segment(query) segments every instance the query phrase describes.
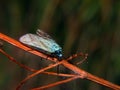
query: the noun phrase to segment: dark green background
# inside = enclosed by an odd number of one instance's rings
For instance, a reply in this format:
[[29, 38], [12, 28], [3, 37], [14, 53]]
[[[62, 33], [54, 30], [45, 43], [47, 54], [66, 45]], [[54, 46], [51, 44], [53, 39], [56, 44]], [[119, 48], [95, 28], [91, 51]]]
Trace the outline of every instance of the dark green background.
[[[118, 0], [11, 0], [7, 1], [5, 0], [0, 2], [0, 32], [5, 34], [17, 40], [18, 40], [20, 36], [26, 33], [36, 33], [37, 27], [50, 34], [63, 49], [64, 57], [67, 57], [75, 53], [82, 52], [89, 54], [87, 61], [77, 66], [87, 71], [88, 72], [112, 82], [120, 85], [120, 1]], [[4, 55], [0, 54], [0, 90], [14, 90], [20, 81], [26, 77], [30, 73], [11, 62], [7, 59]], [[27, 65], [33, 68], [39, 69], [46, 66], [51, 62], [43, 60], [39, 57], [28, 53], [9, 44], [3, 41], [4, 43], [3, 49], [17, 60], [22, 63]], [[97, 84], [91, 81], [79, 79], [47, 90], [111, 90], [103, 86]], [[45, 75], [39, 75], [31, 79], [23, 86], [21, 90], [25, 90], [45, 84], [50, 83], [50, 82], [58, 79], [57, 77]], [[75, 64], [81, 60], [80, 58], [71, 60], [71, 63]], [[62, 70], [59, 70], [62, 72], [73, 73], [61, 67]], [[57, 69], [53, 69], [54, 71]]]

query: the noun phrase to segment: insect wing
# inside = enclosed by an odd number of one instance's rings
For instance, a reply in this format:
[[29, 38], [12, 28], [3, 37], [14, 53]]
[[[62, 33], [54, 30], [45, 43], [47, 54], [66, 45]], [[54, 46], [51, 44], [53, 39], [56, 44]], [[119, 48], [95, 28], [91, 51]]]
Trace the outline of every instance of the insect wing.
[[38, 36], [48, 39], [46, 38], [52, 39], [51, 36], [44, 32], [39, 29], [36, 31], [36, 33]]
[[41, 36], [40, 36], [33, 34], [27, 34], [23, 35], [21, 38], [20, 36], [20, 40], [19, 38], [20, 42], [22, 42], [24, 44], [37, 48], [39, 50], [43, 50], [50, 53], [54, 53], [56, 51], [61, 50], [61, 47], [53, 40], [49, 38], [44, 36], [44, 38], [42, 35], [44, 34], [40, 34]]
[[58, 50], [62, 50], [62, 48], [53, 40], [51, 36], [39, 29], [36, 31], [36, 34], [40, 37], [45, 38], [43, 39], [47, 40], [46, 44], [47, 42], [50, 47], [52, 52], [54, 52]]

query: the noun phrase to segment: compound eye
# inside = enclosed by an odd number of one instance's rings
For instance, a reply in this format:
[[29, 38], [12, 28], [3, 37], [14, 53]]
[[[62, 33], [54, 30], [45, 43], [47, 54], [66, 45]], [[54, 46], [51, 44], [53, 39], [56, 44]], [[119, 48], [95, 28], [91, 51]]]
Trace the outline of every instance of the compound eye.
[[62, 57], [62, 51], [60, 50], [56, 51], [55, 52], [56, 56], [60, 58]]
[[59, 54], [59, 57], [62, 57], [62, 54]]

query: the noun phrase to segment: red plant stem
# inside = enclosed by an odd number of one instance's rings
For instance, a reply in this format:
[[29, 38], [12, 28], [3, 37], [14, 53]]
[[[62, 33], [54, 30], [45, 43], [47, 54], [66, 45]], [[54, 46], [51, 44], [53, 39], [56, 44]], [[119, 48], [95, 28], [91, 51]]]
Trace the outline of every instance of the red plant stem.
[[36, 72], [37, 70], [30, 68], [18, 62], [12, 57], [5, 52], [1, 49], [0, 48], [0, 52], [5, 55], [8, 59], [11, 59], [9, 60], [15, 63], [21, 67], [29, 71]]
[[47, 70], [56, 66], [62, 63], [63, 62], [58, 62], [58, 63], [51, 65], [42, 69], [41, 69], [34, 73], [28, 76], [23, 80], [22, 80], [16, 89], [17, 90], [19, 90], [24, 83], [31, 78], [45, 71], [46, 70]]
[[120, 86], [114, 84], [101, 78], [95, 76], [79, 68], [78, 68], [75, 66], [65, 61], [64, 61], [63, 65], [73, 71], [80, 75], [82, 76], [80, 77], [82, 77], [95, 82], [105, 86], [111, 88], [115, 90], [120, 90]]
[[[9, 60], [15, 63], [26, 70], [33, 72], [36, 72], [40, 70], [36, 70], [25, 65], [18, 62], [12, 57], [5, 52], [1, 49], [0, 48], [0, 52], [6, 56]], [[41, 72], [44, 74], [53, 75], [57, 76], [70, 77], [77, 76], [74, 74], [64, 74], [58, 73], [60, 74], [53, 72]]]
[[80, 77], [79, 76], [76, 76], [63, 80], [50, 84], [36, 88], [30, 90], [44, 90], [51, 87], [65, 83], [76, 79]]
[[57, 76], [68, 77], [73, 77], [77, 75], [74, 74], [68, 74], [58, 73], [60, 74], [53, 72], [43, 72], [43, 74], [45, 74]]
[[105, 86], [111, 88], [115, 90], [120, 90], [120, 86], [114, 84], [101, 78], [91, 75], [93, 74], [88, 73], [88, 76], [85, 78], [87, 79], [95, 82]]
[[15, 40], [1, 33], [0, 34], [0, 39], [1, 39], [13, 45], [26, 51], [41, 57], [45, 59], [48, 59], [52, 61], [56, 62], [57, 59], [55, 58], [47, 57], [49, 56], [37, 51], [30, 48]]
[[[100, 84], [113, 89], [116, 90], [120, 90], [120, 86], [116, 85], [105, 80], [97, 77], [79, 68], [71, 64], [64, 60], [62, 62], [63, 65], [71, 70], [77, 74], [81, 76], [81, 78], [85, 78], [89, 80], [93, 81]], [[19, 42], [1, 33], [0, 34], [0, 39], [1, 39], [11, 44], [24, 50], [31, 53], [39, 56], [46, 59], [47, 57], [47, 60], [51, 60], [55, 62], [57, 61], [57, 58], [53, 58], [49, 57], [46, 55], [42, 53], [35, 50], [33, 50], [30, 48], [26, 46], [25, 46]]]

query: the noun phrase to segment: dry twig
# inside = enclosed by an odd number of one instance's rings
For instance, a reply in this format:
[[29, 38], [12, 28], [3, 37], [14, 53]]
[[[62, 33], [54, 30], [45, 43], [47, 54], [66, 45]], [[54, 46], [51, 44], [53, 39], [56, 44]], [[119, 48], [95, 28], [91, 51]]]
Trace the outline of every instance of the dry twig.
[[[18, 89], [22, 86], [21, 85], [29, 79], [38, 74], [42, 73], [46, 70], [56, 66], [60, 64], [61, 64], [65, 67], [71, 70], [75, 73], [75, 76], [72, 77], [72, 76], [65, 81], [66, 80], [60, 81], [59, 81], [55, 83], [48, 85], [43, 86], [45, 90], [45, 86], [47, 88], [53, 86], [59, 85], [60, 84], [65, 83], [71, 80], [73, 80], [77, 78], [79, 78], [84, 79], [84, 78], [95, 82], [110, 88], [116, 90], [120, 90], [120, 86], [114, 84], [110, 82], [103, 79], [97, 77], [77, 67], [67, 62], [67, 60], [69, 60], [73, 58], [71, 57], [66, 60], [61, 60], [63, 61], [59, 62], [47, 67], [40, 70], [28, 69], [28, 67], [26, 68], [26, 66], [24, 66], [19, 63], [15, 62], [13, 58], [9, 57], [6, 55], [10, 60], [11, 58], [11, 62], [13, 60], [15, 63], [24, 68], [28, 70], [33, 71], [34, 73], [30, 75], [26, 78], [19, 84]], [[48, 57], [48, 56], [42, 53], [35, 50], [33, 50], [30, 48], [26, 46], [25, 46], [19, 42], [1, 33], [0, 34], [0, 39], [1, 39], [11, 44], [24, 50], [31, 53], [46, 59], [47, 57], [47, 60], [52, 60], [50, 61], [56, 62], [58, 61], [57, 58]], [[37, 89], [33, 89], [34, 90], [38, 90], [38, 89], [41, 90], [39, 89], [43, 87], [41, 87]], [[6, 54], [4, 53], [3, 53], [4, 55]], [[1, 49], [0, 51], [2, 52]]]

